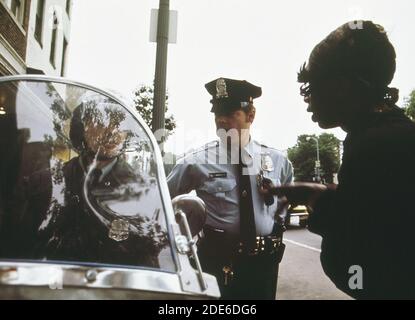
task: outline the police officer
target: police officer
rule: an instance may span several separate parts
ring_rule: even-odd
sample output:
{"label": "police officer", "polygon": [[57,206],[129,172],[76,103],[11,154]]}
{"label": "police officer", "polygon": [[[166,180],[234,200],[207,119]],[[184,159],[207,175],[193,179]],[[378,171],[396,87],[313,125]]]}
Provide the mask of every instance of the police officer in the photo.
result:
{"label": "police officer", "polygon": [[224,78],[220,78],[204,85],[212,97],[211,101],[219,140],[212,142],[182,158],[172,171],[168,178],[168,186],[172,197],[195,190],[198,196],[205,201],[207,209],[207,219],[203,231],[203,236],[199,244],[199,254],[204,271],[216,275],[223,299],[275,299],[278,268],[283,253],[282,234],[283,225],[274,216],[279,203],[264,192],[269,186],[291,183],[293,176],[292,164],[280,151],[267,147],[252,139],[250,129],[255,117],[254,99],[261,96],[262,89],[248,82]]}

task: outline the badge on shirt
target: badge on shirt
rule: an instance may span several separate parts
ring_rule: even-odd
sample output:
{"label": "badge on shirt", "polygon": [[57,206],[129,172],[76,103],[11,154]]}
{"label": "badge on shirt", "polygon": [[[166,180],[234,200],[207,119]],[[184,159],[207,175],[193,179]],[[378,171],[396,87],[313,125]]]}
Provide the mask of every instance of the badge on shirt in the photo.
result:
{"label": "badge on shirt", "polygon": [[273,161],[269,153],[261,153],[261,168],[262,170],[267,172],[271,172],[274,170],[274,166]]}
{"label": "badge on shirt", "polygon": [[213,173],[209,173],[209,177],[210,179],[221,178],[226,178],[227,176],[227,172],[211,172]]}

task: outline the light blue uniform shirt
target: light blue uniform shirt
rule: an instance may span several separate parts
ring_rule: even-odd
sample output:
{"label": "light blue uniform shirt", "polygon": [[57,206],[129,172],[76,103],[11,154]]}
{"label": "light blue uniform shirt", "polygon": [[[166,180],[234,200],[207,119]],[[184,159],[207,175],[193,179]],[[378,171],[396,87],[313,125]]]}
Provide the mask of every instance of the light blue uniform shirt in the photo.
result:
{"label": "light blue uniform shirt", "polygon": [[[238,152],[232,152],[232,162],[228,161],[226,148],[219,141],[215,141],[202,148],[180,159],[170,174],[167,179],[170,194],[172,198],[180,194],[190,193],[194,189],[198,196],[205,201],[207,212],[207,219],[206,224],[214,228],[221,229],[233,234],[238,235],[240,231],[239,190],[238,185],[239,177],[237,161]],[[260,194],[257,179],[266,161],[265,167],[268,171],[264,172],[264,177],[268,178],[276,185],[293,182],[293,168],[289,160],[279,151],[260,144],[252,139],[242,150],[242,156],[247,167],[245,173],[250,175],[252,197],[257,235],[265,236],[271,234],[274,223],[274,216],[278,206],[276,197],[273,205],[267,206],[264,202],[264,197]]]}

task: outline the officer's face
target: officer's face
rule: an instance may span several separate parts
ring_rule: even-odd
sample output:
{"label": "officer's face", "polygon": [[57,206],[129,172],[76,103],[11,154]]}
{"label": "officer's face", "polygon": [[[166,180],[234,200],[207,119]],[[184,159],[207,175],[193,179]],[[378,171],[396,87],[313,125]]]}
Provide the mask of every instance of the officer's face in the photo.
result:
{"label": "officer's face", "polygon": [[241,110],[237,110],[229,114],[223,115],[215,114],[215,120],[217,132],[218,137],[223,141],[229,142],[229,138],[231,143],[237,145],[239,144],[246,145],[249,140],[250,134],[250,127],[254,119],[255,115],[255,111],[251,111],[247,113]]}
{"label": "officer's face", "polygon": [[111,124],[106,126],[99,122],[92,121],[88,121],[85,126],[85,141],[89,150],[96,154],[97,154],[98,159],[102,160],[113,159],[119,155],[123,147],[123,145],[126,139],[126,133],[119,130],[117,126]]}
{"label": "officer's face", "polygon": [[222,129],[227,131],[231,129],[235,129],[239,131],[243,129],[249,129],[253,120],[253,116],[252,113],[247,113],[242,110],[238,110],[229,114],[223,115],[215,114],[215,121],[217,130]]}

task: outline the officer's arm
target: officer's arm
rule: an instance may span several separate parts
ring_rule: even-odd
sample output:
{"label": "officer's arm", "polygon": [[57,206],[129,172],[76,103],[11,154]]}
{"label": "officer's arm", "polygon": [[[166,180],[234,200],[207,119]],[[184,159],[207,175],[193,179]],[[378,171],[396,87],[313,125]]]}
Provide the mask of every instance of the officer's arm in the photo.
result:
{"label": "officer's arm", "polygon": [[283,184],[288,184],[293,182],[294,180],[294,172],[292,164],[287,158],[282,169],[281,182]]}
{"label": "officer's arm", "polygon": [[[292,183],[294,180],[294,175],[292,163],[286,158],[282,166],[281,171],[281,176],[280,174],[281,180],[281,184],[284,185]],[[277,215],[283,218],[286,216],[288,207],[286,202],[284,198],[278,197],[277,200],[278,205],[277,208]]]}
{"label": "officer's arm", "polygon": [[183,162],[177,164],[173,169],[167,178],[168,188],[169,188],[171,199],[178,195],[188,193],[195,189],[195,181],[193,164],[187,163],[183,161]]}

